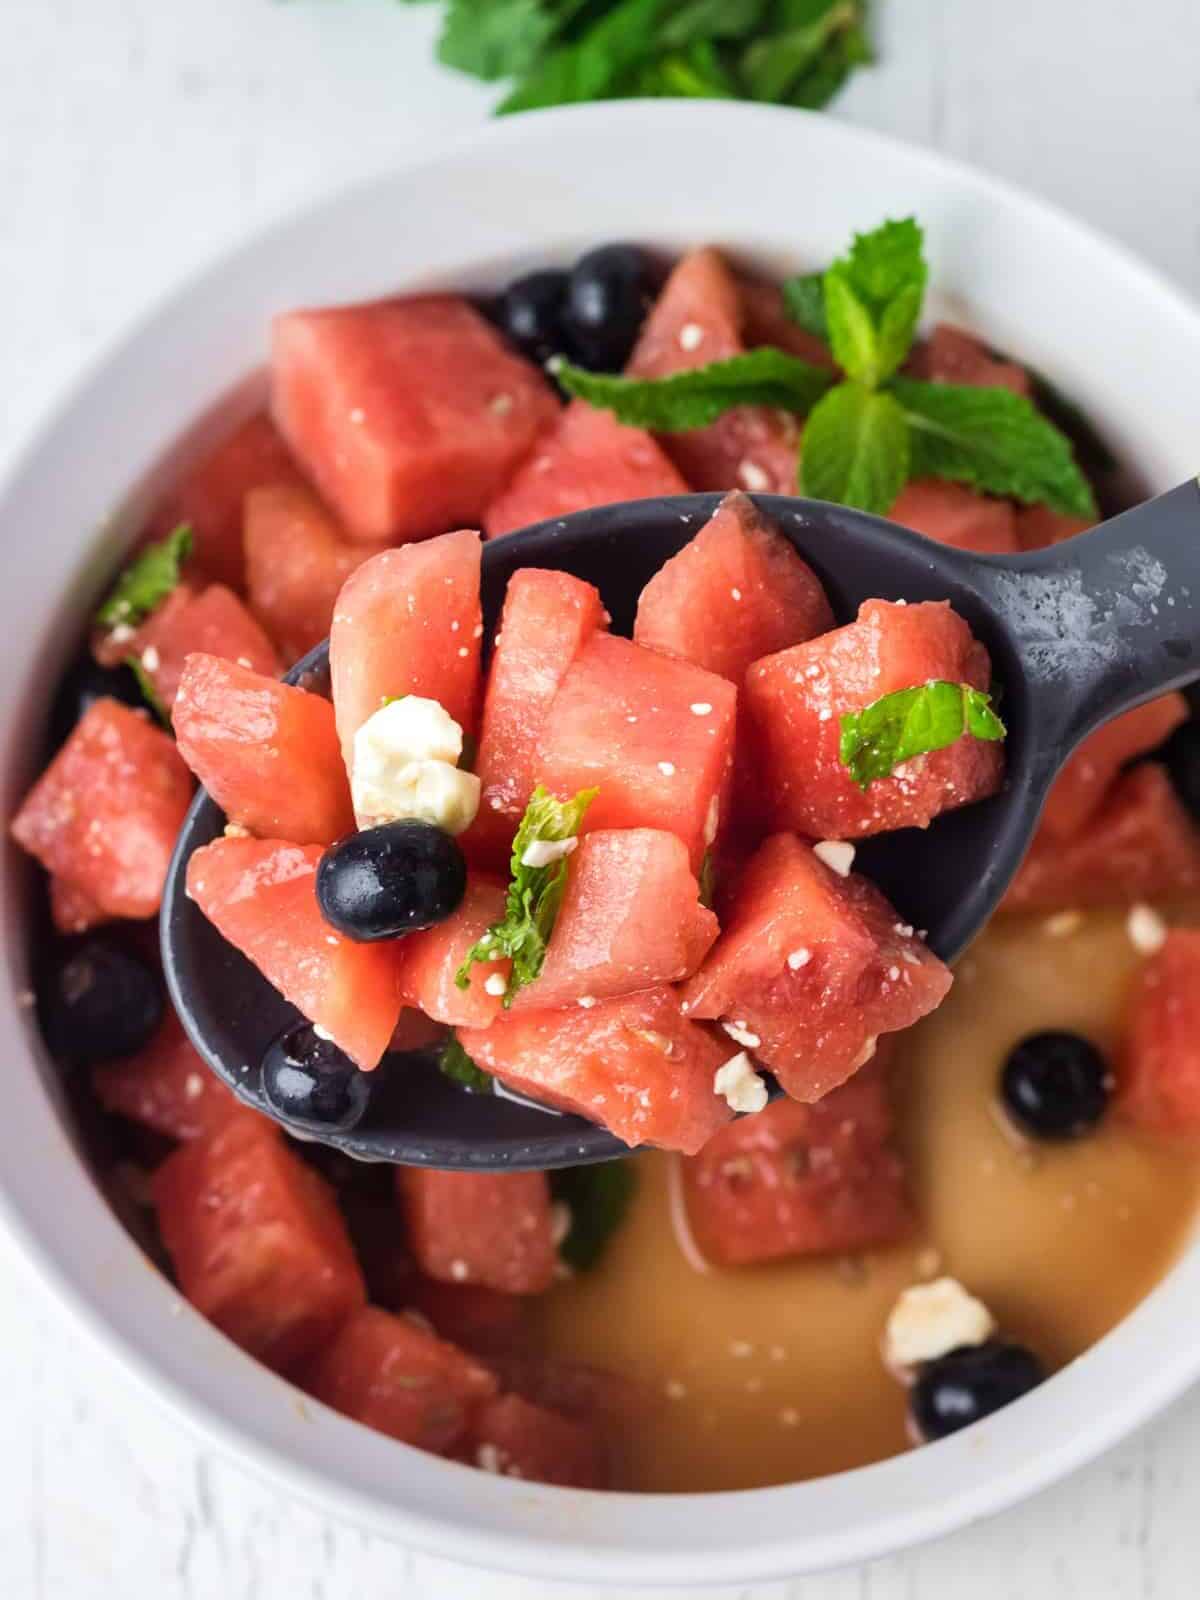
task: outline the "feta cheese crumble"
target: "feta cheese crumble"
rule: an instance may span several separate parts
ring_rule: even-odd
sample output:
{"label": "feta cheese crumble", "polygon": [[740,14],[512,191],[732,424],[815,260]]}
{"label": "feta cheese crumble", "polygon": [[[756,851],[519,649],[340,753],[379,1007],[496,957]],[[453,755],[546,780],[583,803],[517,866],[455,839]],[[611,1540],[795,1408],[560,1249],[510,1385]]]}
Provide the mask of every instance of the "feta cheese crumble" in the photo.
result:
{"label": "feta cheese crumble", "polygon": [[543,868],[569,856],[577,848],[578,840],[575,836],[560,840],[534,840],[525,849],[521,857],[522,865],[532,868]]}
{"label": "feta cheese crumble", "polygon": [[507,991],[507,981],[501,973],[494,973],[487,978],[484,984],[485,993],[494,997],[502,997]]}
{"label": "feta cheese crumble", "polygon": [[757,1048],[761,1043],[761,1038],[747,1027],[745,1021],[724,1021],[721,1025],[724,1031],[737,1043],[748,1049]]}
{"label": "feta cheese crumble", "polygon": [[480,781],[475,775],[458,769],[463,737],[461,727],[437,701],[410,694],[381,707],[359,728],[354,738],[351,783],[354,810],[360,828],[406,818],[425,820],[457,835],[469,827],[479,809]]}
{"label": "feta cheese crumble", "polygon": [[1149,956],[1161,949],[1167,937],[1167,926],[1162,917],[1151,906],[1138,902],[1130,908],[1126,923],[1126,930],[1131,943],[1139,953]]}
{"label": "feta cheese crumble", "polygon": [[956,1348],[981,1345],[995,1332],[996,1324],[987,1307],[967,1291],[956,1279],[944,1276],[927,1283],[911,1286],[900,1294],[888,1318],[884,1335],[884,1361],[891,1370],[903,1375],[925,1363],[938,1359]]}
{"label": "feta cheese crumble", "polygon": [[755,1070],[749,1056],[743,1050],[725,1062],[715,1073],[713,1082],[714,1092],[725,1100],[734,1112],[752,1113],[760,1111],[766,1106],[768,1099],[766,1084]]}
{"label": "feta cheese crumble", "polygon": [[856,849],[854,845],[845,841],[828,840],[816,843],[813,847],[813,853],[831,870],[841,877],[848,877],[855,859]]}
{"label": "feta cheese crumble", "polygon": [[811,961],[812,953],[810,949],[801,947],[789,953],[786,959],[788,968],[794,971],[800,969]]}

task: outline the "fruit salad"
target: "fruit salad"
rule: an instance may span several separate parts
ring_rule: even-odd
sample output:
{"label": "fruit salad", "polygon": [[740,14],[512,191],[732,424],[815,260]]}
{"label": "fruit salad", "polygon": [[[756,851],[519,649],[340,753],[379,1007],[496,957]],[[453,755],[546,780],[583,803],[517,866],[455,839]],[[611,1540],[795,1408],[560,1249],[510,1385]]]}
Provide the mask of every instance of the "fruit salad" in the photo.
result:
{"label": "fruit salad", "polygon": [[[847,617],[753,496],[802,492],[872,510],[934,541],[1002,555],[1075,537],[1111,502],[1114,466],[1094,433],[1039,375],[960,328],[920,323],[927,272],[918,225],[887,222],[820,270],[769,282],[712,247],[666,262],[621,242],[516,280],[485,301],[447,292],[285,312],[273,323],[267,403],[186,468],[139,534],[50,710],[46,759],[10,825],[36,876],[30,924],[40,1023],[110,1201],[180,1292],[231,1341],[315,1399],[398,1441],[492,1473],[579,1489],[738,1489],[836,1471],[943,1437],[1021,1397],[1119,1321],[1165,1270],[1192,1225],[1200,1183],[1200,734],[1185,697],[1171,694],[1102,728],[1068,760],[1000,916],[952,972],[857,864],[860,841],[986,799],[1004,782],[1003,702],[985,649],[947,602],[873,598]],[[326,1147],[414,1057],[434,1058],[459,1095],[508,1094],[600,1123],[636,1156],[549,1174],[366,1167]],[[296,1011],[261,1063],[269,1120],[210,1074],[164,996],[155,929],[171,852],[198,785],[225,814],[224,832],[189,859],[187,895]],[[600,588],[569,572],[520,566],[486,621],[479,578],[486,542],[585,508],[701,489],[720,492],[715,512],[647,582],[627,627],[615,627]],[[329,697],[287,670],[328,638]]]}

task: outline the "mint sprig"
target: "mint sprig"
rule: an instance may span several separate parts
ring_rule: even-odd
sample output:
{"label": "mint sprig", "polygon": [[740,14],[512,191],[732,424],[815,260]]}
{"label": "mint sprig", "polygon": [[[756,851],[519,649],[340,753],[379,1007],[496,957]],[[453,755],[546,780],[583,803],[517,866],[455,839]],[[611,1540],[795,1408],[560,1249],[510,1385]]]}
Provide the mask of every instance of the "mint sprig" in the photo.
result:
{"label": "mint sprig", "polygon": [[636,1189],[636,1177],[632,1162],[622,1159],[579,1167],[560,1169],[550,1176],[553,1196],[569,1208],[570,1226],[559,1246],[559,1256],[576,1271],[585,1271],[595,1266],[626,1215]]}
{"label": "mint sprig", "polygon": [[562,842],[577,837],[584,815],[598,790],[582,790],[570,801],[560,801],[539,785],[532,794],[514,840],[510,868],[511,874],[503,919],[491,926],[467,953],[454,978],[460,989],[469,988],[472,965],[508,958],[512,965],[503,1003],[507,1009],[518,991],[539,977],[567,881],[569,859],[565,854],[544,865],[528,865],[524,859],[533,844]]}
{"label": "mint sprig", "polygon": [[805,431],[801,470],[804,493],[814,498],[854,506],[891,506],[907,480],[909,467],[909,430],[905,414],[890,393],[874,390],[850,379],[827,392],[811,413]]}
{"label": "mint sprig", "polygon": [[494,1092],[494,1081],[490,1074],[479,1068],[463,1047],[457,1035],[451,1035],[438,1054],[438,1068],[445,1077],[474,1092],[490,1094]]}
{"label": "mint sprig", "polygon": [[571,395],[611,412],[623,423],[656,432],[674,432],[706,427],[734,406],[761,405],[806,415],[835,382],[832,373],[773,347],[764,347],[657,379],[639,379],[592,372],[556,356],[548,365],[557,381]]}
{"label": "mint sprig", "polygon": [[987,741],[1003,740],[1006,728],[993,709],[990,695],[969,685],[937,680],[888,694],[858,711],[841,716],[839,756],[854,782],[865,791],[872,782],[888,777],[896,768],[914,757],[948,747],[965,736]]}
{"label": "mint sprig", "polygon": [[155,610],[179,583],[183,566],[191,553],[193,540],[191,528],[183,523],[160,541],[148,545],[126,567],[96,614],[96,623],[105,629],[121,625],[135,627]]}

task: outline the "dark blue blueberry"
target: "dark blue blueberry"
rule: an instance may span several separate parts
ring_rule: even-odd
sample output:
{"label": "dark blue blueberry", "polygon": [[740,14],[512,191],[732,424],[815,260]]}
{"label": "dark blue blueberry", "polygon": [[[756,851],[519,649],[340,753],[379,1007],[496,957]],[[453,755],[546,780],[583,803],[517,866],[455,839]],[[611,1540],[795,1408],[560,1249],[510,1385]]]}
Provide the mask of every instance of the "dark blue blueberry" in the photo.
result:
{"label": "dark blue blueberry", "polygon": [[501,295],[494,309],[495,320],[510,341],[531,360],[542,365],[553,355],[563,353],[567,343],[562,322],[568,279],[564,271],[548,270],[533,273],[514,281]]}
{"label": "dark blue blueberry", "polygon": [[352,939],[365,942],[391,939],[432,926],[448,918],[462,901],[466,886],[466,864],[456,840],[433,824],[413,819],[387,823],[353,834],[326,850],[318,867],[315,892],[325,920]]}
{"label": "dark blue blueberry", "polygon": [[350,1130],[361,1119],[370,1098],[369,1080],[333,1042],[320,1036],[311,1023],[302,1022],[285,1031],[270,1045],[262,1063],[262,1089],[267,1102],[278,1117],[287,1124],[319,1135]]}
{"label": "dark blue blueberry", "polygon": [[100,698],[113,698],[131,707],[144,708],[146,703],[135,675],[128,666],[101,667],[88,653],[74,663],[63,679],[54,702],[51,718],[51,734],[55,746],[62,744],[85,712]]}
{"label": "dark blue blueberry", "polygon": [[1103,1116],[1111,1095],[1111,1076],[1105,1058],[1087,1038],[1066,1031],[1049,1031],[1028,1036],[1014,1047],[1003,1066],[1000,1085],[1003,1106],[1020,1130],[1035,1138],[1052,1140],[1074,1138],[1090,1132]]}
{"label": "dark blue blueberry", "polygon": [[165,1000],[159,976],[147,963],[112,937],[96,935],[69,951],[52,967],[42,985],[39,1000],[43,1028],[50,1050],[64,1063],[87,1065],[133,1054],[147,1043],[163,1019]]}
{"label": "dark blue blueberry", "polygon": [[911,1418],[922,1440],[929,1441],[943,1438],[993,1413],[1033,1389],[1043,1381],[1044,1373],[1039,1361],[1026,1347],[993,1339],[979,1346],[960,1348],[922,1367],[910,1393],[909,1406]]}
{"label": "dark blue blueberry", "polygon": [[576,352],[581,364],[600,371],[619,371],[624,367],[632,351],[654,294],[653,275],[646,253],[629,244],[612,244],[593,250],[579,259],[569,277],[563,321],[569,347]]}

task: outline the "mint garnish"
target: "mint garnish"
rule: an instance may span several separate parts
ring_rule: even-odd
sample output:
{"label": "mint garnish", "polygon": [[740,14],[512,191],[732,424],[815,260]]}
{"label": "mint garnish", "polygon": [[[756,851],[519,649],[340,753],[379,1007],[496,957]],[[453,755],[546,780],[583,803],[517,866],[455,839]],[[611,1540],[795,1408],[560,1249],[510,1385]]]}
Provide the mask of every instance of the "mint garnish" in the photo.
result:
{"label": "mint garnish", "polygon": [[622,1159],[580,1167],[561,1169],[550,1175],[554,1197],[568,1207],[571,1219],[569,1230],[559,1246],[560,1258],[575,1270],[586,1271],[595,1265],[627,1212],[636,1187],[636,1176],[630,1161]]}
{"label": "mint garnish", "polygon": [[836,380],[830,372],[772,347],[764,347],[657,379],[641,379],[595,373],[573,365],[556,356],[549,368],[564,390],[594,406],[610,410],[623,423],[657,432],[684,431],[708,426],[733,406],[762,405],[806,415]]}
{"label": "mint garnish", "polygon": [[888,694],[858,711],[841,716],[839,756],[855,783],[865,791],[876,780],[889,776],[898,766],[914,757],[950,746],[965,735],[990,742],[1005,738],[1005,727],[993,709],[990,695],[969,685],[937,680]]}
{"label": "mint garnish", "polygon": [[192,550],[193,536],[189,526],[183,523],[160,541],[147,546],[127,565],[95,617],[100,627],[111,628],[121,625],[135,627],[159,607],[180,581],[182,568]]}
{"label": "mint garnish", "polygon": [[441,1048],[438,1058],[438,1066],[443,1075],[474,1092],[491,1094],[494,1090],[493,1078],[475,1063],[463,1047],[457,1035],[452,1035]]}

